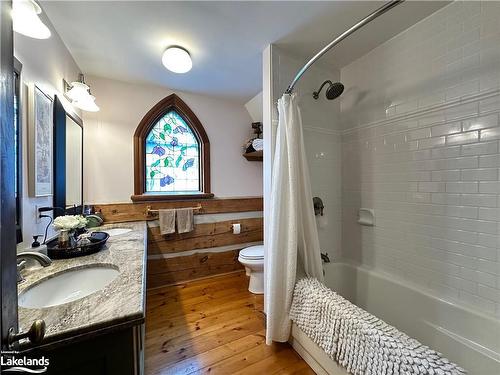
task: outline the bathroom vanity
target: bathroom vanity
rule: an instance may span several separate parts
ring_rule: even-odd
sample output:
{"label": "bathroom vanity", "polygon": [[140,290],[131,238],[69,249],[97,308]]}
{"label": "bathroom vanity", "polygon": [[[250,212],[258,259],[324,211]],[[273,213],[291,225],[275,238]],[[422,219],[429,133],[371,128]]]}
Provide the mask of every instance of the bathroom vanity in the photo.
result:
{"label": "bathroom vanity", "polygon": [[132,223],[109,225],[98,228],[99,231],[110,230],[110,237],[104,249],[93,255],[61,260],[54,260],[50,266],[23,273],[26,280],[18,286],[19,298],[19,324],[21,330],[27,331],[34,320],[43,319],[46,324],[46,332],[42,345],[32,349],[25,344],[26,355],[35,358],[43,355],[50,360],[47,374],[90,374],[94,375],[107,374],[134,375],[143,373],[143,354],[145,310],[145,288],[147,227],[145,222],[132,222]]}

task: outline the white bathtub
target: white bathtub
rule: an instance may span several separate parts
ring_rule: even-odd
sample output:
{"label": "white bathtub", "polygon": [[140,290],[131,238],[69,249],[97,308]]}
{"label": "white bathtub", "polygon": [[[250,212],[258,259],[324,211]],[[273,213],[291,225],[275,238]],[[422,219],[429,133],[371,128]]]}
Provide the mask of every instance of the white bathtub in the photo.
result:
{"label": "white bathtub", "polygon": [[[437,298],[425,292],[394,281],[382,274],[344,263],[331,263],[325,265],[325,281],[326,285],[354,303],[430,347],[442,353],[446,357],[467,370],[470,375],[500,375],[500,321],[496,319]],[[298,328],[294,325],[292,342],[301,355],[315,368],[317,373],[339,373],[335,366],[327,361],[327,357],[318,352],[318,347],[304,336]]]}

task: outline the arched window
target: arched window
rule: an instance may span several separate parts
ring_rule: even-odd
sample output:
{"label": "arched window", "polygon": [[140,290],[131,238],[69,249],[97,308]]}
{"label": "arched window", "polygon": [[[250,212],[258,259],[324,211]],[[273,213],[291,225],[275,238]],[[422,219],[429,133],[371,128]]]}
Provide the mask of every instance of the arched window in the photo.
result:
{"label": "arched window", "polygon": [[208,198],[214,196],[210,192],[209,141],[205,131],[199,120],[187,105],[176,95],[172,94],[155,105],[144,117],[136,130],[134,137],[135,181],[134,193],[132,197],[134,201],[193,198]]}

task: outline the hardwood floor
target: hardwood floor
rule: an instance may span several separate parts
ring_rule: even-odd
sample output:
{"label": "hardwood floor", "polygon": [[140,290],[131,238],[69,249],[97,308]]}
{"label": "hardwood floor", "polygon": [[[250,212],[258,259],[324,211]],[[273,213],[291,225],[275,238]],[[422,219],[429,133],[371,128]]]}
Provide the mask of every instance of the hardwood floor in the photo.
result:
{"label": "hardwood floor", "polygon": [[263,296],[254,295],[247,291],[248,280],[244,272],[221,276],[148,291],[147,302],[145,363],[146,375],[171,374],[256,374],[260,375],[275,374],[315,374],[289,344],[274,344],[268,347],[265,343],[265,318],[263,312]]}

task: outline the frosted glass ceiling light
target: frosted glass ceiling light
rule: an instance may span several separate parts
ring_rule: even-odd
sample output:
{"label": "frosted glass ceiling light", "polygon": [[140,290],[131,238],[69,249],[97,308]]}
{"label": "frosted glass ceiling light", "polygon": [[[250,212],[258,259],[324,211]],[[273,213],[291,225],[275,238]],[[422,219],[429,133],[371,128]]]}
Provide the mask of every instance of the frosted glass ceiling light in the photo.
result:
{"label": "frosted glass ceiling light", "polygon": [[70,99],[73,105],[85,111],[94,112],[99,111],[99,107],[96,105],[94,96],[90,94],[90,87],[85,83],[83,74],[79,74],[79,81],[73,82],[69,85],[65,82],[66,90],[65,95]]}
{"label": "frosted glass ceiling light", "polygon": [[13,0],[12,7],[13,29],[16,32],[35,39],[46,39],[51,36],[51,32],[47,26],[40,20],[39,15],[42,11],[39,5],[34,0]]}
{"label": "frosted glass ceiling light", "polygon": [[175,73],[185,73],[191,70],[192,66],[192,61],[190,55],[188,51],[181,47],[173,46],[166,49],[162,57],[162,62],[165,67],[169,70]]}

